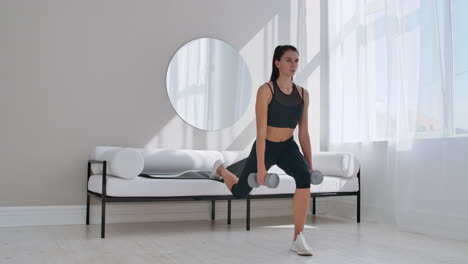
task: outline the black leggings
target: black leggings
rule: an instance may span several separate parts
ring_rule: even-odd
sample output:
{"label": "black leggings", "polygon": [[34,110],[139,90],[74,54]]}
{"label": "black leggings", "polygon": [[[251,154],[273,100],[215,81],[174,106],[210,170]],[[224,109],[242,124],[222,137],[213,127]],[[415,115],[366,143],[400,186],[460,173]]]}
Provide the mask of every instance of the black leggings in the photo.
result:
{"label": "black leggings", "polygon": [[[310,176],[309,167],[304,157],[300,151],[298,146],[292,137],[287,140],[282,142],[273,142],[266,139],[265,154],[265,167],[268,171],[273,165],[276,165],[286,172],[285,173],[293,177],[296,183],[296,188],[310,188],[311,181]],[[237,198],[244,198],[249,194],[252,189],[248,184],[247,178],[249,174],[258,172],[257,170],[256,140],[253,144],[251,151],[246,161],[245,166],[240,174],[238,183],[232,186],[231,193]]]}

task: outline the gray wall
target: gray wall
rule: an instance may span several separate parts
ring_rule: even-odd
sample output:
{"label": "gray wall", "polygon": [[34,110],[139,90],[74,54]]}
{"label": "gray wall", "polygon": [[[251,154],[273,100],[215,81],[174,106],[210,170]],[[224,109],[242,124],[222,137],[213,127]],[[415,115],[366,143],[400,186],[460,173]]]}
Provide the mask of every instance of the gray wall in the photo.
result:
{"label": "gray wall", "polygon": [[[1,167],[0,206],[76,205],[85,203],[86,177],[86,161],[91,150],[98,145],[229,150],[247,149],[255,137],[254,101],[256,90],[269,77],[271,55],[276,44],[297,43],[293,33],[297,19],[291,16],[297,11],[297,1],[248,0],[232,1],[205,0],[201,1],[159,1],[73,0],[15,1],[0,1],[0,67],[1,110],[0,163]],[[207,132],[192,128],[179,119],[169,102],[165,86],[166,70],[171,57],[179,47],[188,41],[200,37],[213,37],[226,41],[241,52],[252,73],[253,87],[250,107],[240,121],[230,128],[214,132]],[[303,84],[317,83],[314,71],[310,68],[306,76],[299,76]],[[321,11],[317,8],[307,13],[316,16]],[[308,1],[309,7],[318,6],[318,1]],[[312,38],[319,44],[319,29]],[[311,108],[318,114],[318,101]],[[318,134],[314,134],[313,142],[318,142]],[[320,122],[312,113],[312,121]]]}

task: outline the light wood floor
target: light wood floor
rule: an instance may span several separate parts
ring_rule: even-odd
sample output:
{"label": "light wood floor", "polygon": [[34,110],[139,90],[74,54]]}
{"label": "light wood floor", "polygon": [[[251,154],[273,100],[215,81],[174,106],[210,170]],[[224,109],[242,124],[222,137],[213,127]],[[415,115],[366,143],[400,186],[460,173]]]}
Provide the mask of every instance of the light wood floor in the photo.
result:
{"label": "light wood floor", "polygon": [[362,264],[373,263],[419,263],[423,264],[438,263],[468,263],[468,242],[464,242],[399,231],[389,226],[370,223],[358,224],[351,220],[322,215],[310,217],[305,233],[306,237],[314,252],[314,257],[300,257],[288,250],[292,237],[292,217],[281,217],[265,219],[252,219],[252,231],[245,231],[244,220],[234,218],[232,225],[228,226],[224,220],[151,223],[107,224],[107,239],[100,239],[100,225],[82,225],[0,228],[0,263],[133,263],[223,263],[358,263]]}

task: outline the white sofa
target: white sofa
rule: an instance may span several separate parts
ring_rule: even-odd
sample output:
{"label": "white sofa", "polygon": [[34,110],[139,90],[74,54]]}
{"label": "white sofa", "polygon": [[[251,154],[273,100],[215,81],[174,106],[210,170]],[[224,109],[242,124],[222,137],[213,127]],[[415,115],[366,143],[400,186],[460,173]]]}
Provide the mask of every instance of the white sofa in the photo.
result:
{"label": "white sofa", "polygon": [[[209,172],[216,160],[222,160],[227,168],[238,175],[249,152],[244,151],[219,151],[197,150],[144,149],[98,146],[93,151],[88,162],[87,201],[87,213],[86,224],[89,224],[89,216],[90,196],[96,197],[101,200],[102,209],[101,230],[101,238],[105,237],[105,207],[107,202],[131,202],[189,200],[211,200],[212,204],[211,218],[214,219],[215,200],[228,200],[228,225],[231,221],[231,200],[235,199],[223,182],[209,178]],[[360,222],[360,166],[356,158],[350,153],[313,152],[313,161],[314,169],[322,171],[324,175],[324,182],[319,185],[311,185],[312,210],[315,215],[315,198],[323,196],[357,196],[357,222]],[[280,185],[274,189],[263,186],[253,189],[249,196],[245,198],[247,206],[246,229],[250,230],[250,199],[283,198],[292,197],[295,190],[295,183],[293,178],[289,176],[277,166],[273,166],[268,172],[277,172],[280,176]]]}

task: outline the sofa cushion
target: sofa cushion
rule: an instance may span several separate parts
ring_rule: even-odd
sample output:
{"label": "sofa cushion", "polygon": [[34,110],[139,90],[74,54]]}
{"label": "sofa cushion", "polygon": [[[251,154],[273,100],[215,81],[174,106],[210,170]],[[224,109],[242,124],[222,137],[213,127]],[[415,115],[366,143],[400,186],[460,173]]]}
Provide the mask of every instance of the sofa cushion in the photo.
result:
{"label": "sofa cushion", "polygon": [[144,158],[144,163],[145,165],[142,174],[176,174],[191,170],[207,171],[211,170],[216,160],[224,160],[222,155],[219,151],[199,150],[191,150],[151,149],[148,150],[144,149],[138,149]]}
{"label": "sofa cushion", "polygon": [[[210,171],[216,160],[222,160],[227,168],[232,172],[239,176],[242,170],[245,159],[249,155],[249,151],[220,151],[198,150],[186,150],[182,149],[178,150],[170,149],[148,149],[134,148],[133,150],[139,152],[143,158],[144,162],[143,174],[171,175],[178,174],[188,171]],[[359,163],[350,152],[317,152],[313,154],[313,161],[314,169],[322,171],[324,175],[349,178],[356,174],[359,167]],[[96,147],[95,152],[96,154],[94,159],[99,159],[98,154],[110,150],[123,148],[111,147]],[[101,165],[93,165],[93,174],[102,174]],[[274,166],[268,171],[280,174],[285,174],[278,166]],[[138,174],[132,174],[132,176],[122,178],[133,178]],[[117,173],[116,176],[124,175]]]}
{"label": "sofa cushion", "polygon": [[[231,195],[225,184],[216,180],[206,179],[176,179],[172,178],[164,179],[154,179],[139,176],[132,180],[127,180],[111,176],[107,176],[107,195],[117,197],[163,197],[186,196],[202,196]],[[324,182],[320,185],[311,185],[311,193],[346,192],[354,192],[359,190],[358,180],[356,176],[348,179],[342,177],[324,176]],[[252,189],[251,195],[285,194],[294,193],[295,189],[295,182],[293,178],[287,175],[280,175],[280,183],[278,187],[273,189],[262,186]],[[101,193],[102,187],[102,175],[94,175],[89,178],[88,187],[89,190],[96,193]]]}

